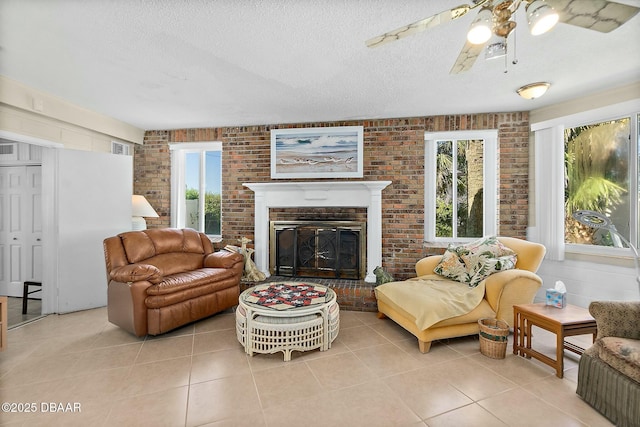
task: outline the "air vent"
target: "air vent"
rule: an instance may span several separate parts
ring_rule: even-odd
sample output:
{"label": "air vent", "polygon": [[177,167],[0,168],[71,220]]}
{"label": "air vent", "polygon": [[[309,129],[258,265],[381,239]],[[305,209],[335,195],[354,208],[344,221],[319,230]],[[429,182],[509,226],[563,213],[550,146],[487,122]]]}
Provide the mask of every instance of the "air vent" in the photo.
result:
{"label": "air vent", "polygon": [[0,160],[17,160],[18,156],[17,144],[13,143],[6,144],[5,142],[0,145]]}
{"label": "air vent", "polygon": [[122,143],[114,141],[112,141],[111,146],[111,152],[114,154],[125,155],[129,155],[130,153],[130,149],[129,145]]}

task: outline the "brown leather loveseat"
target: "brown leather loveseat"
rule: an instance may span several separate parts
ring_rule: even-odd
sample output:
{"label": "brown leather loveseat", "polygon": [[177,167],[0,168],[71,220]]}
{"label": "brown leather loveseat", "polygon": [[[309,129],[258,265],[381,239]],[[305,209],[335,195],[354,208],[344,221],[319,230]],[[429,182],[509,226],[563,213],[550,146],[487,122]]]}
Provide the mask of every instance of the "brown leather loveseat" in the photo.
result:
{"label": "brown leather loveseat", "polygon": [[244,260],[241,254],[224,251],[214,252],[212,244],[206,235],[191,229],[175,229],[166,228],[126,232],[104,240],[104,247],[108,286],[108,321],[138,336],[162,334],[173,329],[232,307],[238,303],[239,284],[243,269]]}

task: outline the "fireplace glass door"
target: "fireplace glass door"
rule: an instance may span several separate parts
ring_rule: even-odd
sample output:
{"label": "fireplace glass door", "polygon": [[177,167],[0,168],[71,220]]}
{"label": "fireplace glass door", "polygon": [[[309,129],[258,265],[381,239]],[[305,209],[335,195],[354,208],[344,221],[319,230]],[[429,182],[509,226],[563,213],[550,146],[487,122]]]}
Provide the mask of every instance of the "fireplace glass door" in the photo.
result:
{"label": "fireplace glass door", "polygon": [[345,221],[322,223],[311,223],[304,221],[296,223],[288,222],[284,223],[272,222],[272,258],[272,273],[276,275],[308,277],[323,277],[359,279],[363,278],[364,267],[362,257],[364,246],[363,224]]}

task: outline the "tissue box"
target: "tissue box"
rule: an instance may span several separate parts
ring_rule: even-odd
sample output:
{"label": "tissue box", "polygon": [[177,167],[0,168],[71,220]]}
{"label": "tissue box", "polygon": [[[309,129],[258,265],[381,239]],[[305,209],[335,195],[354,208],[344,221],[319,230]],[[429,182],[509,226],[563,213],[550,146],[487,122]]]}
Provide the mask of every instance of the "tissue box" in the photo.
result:
{"label": "tissue box", "polygon": [[566,292],[561,292],[555,289],[546,289],[546,305],[550,305],[559,308],[564,308],[566,305]]}

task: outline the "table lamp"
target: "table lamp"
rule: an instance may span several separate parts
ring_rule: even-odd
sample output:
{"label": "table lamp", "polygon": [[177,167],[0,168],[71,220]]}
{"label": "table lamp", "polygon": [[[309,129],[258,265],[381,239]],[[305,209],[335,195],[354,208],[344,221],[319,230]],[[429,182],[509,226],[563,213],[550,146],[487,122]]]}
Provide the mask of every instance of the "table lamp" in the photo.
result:
{"label": "table lamp", "polygon": [[140,195],[132,195],[132,230],[136,231],[143,230],[147,229],[145,217],[151,217],[155,218],[160,217],[149,203],[144,196]]}
{"label": "table lamp", "polygon": [[594,228],[602,228],[617,236],[630,247],[634,254],[634,261],[637,275],[636,279],[640,287],[640,275],[638,261],[638,252],[636,248],[616,230],[615,226],[609,218],[599,212],[588,210],[579,210],[573,213],[572,217],[582,224]]}

